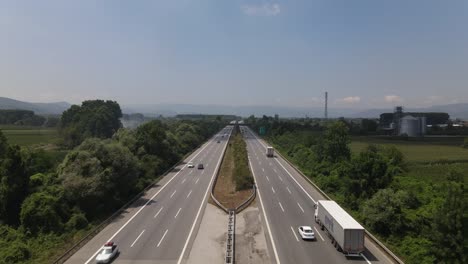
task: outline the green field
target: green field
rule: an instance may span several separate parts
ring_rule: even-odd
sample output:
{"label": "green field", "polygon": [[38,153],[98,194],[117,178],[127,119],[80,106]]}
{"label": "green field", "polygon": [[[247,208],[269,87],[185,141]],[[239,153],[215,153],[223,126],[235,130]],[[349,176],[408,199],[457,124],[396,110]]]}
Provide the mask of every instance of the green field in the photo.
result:
{"label": "green field", "polygon": [[59,139],[58,131],[54,128],[44,128],[32,127],[14,126],[8,125],[10,126],[0,126],[1,131],[7,138],[10,144],[17,144],[23,146],[27,146],[39,144],[56,144]]}
{"label": "green field", "polygon": [[353,137],[350,146],[353,153],[358,153],[366,148],[369,144],[388,145],[394,145],[404,154],[408,162],[424,162],[422,163],[441,161],[449,161],[453,162],[457,161],[464,162],[468,162],[468,149],[462,148],[463,138],[459,137],[447,137],[427,138],[416,140],[404,141],[406,140],[395,140],[382,138],[364,137]]}

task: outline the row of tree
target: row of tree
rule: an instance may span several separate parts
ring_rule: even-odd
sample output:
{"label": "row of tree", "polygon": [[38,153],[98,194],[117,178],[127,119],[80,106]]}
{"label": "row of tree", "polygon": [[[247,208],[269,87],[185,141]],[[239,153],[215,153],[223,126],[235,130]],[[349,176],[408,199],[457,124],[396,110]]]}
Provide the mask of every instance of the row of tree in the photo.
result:
{"label": "row of tree", "polygon": [[[95,100],[83,102],[82,106],[72,106],[62,117],[62,134],[65,141],[74,146],[62,160],[55,159],[43,150],[32,150],[8,144],[6,139],[0,131],[0,263],[38,262],[33,256],[32,248],[41,248],[41,244],[49,245],[45,242],[55,238],[55,243],[64,243],[59,238],[83,229],[91,223],[97,223],[120,207],[184,156],[224,126],[224,124],[215,120],[194,122],[181,120],[151,121],[132,130],[122,128],[119,119],[121,115],[120,107],[116,102]],[[32,241],[40,243],[31,245]]]}

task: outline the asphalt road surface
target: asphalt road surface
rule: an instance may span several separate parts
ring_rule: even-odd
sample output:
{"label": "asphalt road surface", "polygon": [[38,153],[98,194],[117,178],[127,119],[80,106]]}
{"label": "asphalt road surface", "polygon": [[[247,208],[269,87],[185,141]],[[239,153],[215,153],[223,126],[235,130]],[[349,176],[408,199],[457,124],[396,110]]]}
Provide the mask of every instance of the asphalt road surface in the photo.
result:
{"label": "asphalt road surface", "polygon": [[[258,189],[258,195],[263,213],[263,220],[269,245],[271,259],[277,263],[292,263],[296,264],[309,263],[392,263],[374,244],[366,239],[365,244],[366,250],[361,257],[348,258],[334,248],[329,237],[314,221],[314,205],[317,200],[324,199],[321,194],[286,162],[280,157],[276,155],[272,158],[266,157],[266,143],[260,139],[247,127],[243,126],[244,134],[247,144],[249,158]],[[303,241],[296,230],[303,225],[312,226],[317,237],[316,241]]]}
{"label": "asphalt road surface", "polygon": [[[95,263],[95,258],[98,252],[106,241],[114,241],[120,249],[120,253],[113,263],[133,263],[137,264],[150,263],[185,263],[198,230],[209,193],[210,187],[215,176],[215,172],[221,161],[222,154],[225,149],[232,127],[228,126],[222,130],[197,150],[172,172],[165,176],[162,180],[102,231],[70,258],[66,263]],[[194,168],[187,168],[187,162],[193,162]],[[197,169],[198,163],[203,163],[204,169]]]}

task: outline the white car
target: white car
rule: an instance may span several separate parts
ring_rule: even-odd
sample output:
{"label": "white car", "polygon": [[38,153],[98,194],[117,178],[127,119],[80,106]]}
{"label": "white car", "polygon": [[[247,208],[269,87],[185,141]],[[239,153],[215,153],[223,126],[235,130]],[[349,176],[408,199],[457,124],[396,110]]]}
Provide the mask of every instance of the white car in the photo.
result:
{"label": "white car", "polygon": [[107,242],[103,247],[99,254],[96,257],[96,263],[110,263],[114,257],[116,257],[118,250],[117,246],[112,242]]}
{"label": "white car", "polygon": [[191,162],[189,162],[187,166],[189,168],[194,168],[194,164]]}
{"label": "white car", "polygon": [[303,240],[315,240],[315,235],[311,227],[309,226],[300,226],[298,229],[298,231]]}

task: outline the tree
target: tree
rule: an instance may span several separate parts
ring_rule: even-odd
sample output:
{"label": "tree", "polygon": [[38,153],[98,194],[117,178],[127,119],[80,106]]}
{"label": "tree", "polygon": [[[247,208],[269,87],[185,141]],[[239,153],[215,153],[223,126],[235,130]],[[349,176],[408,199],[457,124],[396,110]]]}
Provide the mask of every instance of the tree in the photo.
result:
{"label": "tree", "polygon": [[130,195],[135,193],[135,186],[140,174],[137,158],[125,147],[119,143],[111,140],[87,139],[78,147],[67,155],[58,169],[59,178],[62,179],[62,184],[65,190],[66,197],[78,205],[85,212],[93,216],[99,213],[104,213],[112,211],[128,199]]}
{"label": "tree", "polygon": [[333,162],[338,162],[344,160],[350,160],[351,152],[348,145],[350,142],[350,140],[348,132],[348,128],[344,122],[339,121],[333,123],[326,129],[323,140],[323,157],[326,161]]}
{"label": "tree", "polygon": [[18,146],[8,146],[5,153],[0,156],[0,220],[6,221],[9,224],[16,225],[18,222],[21,205],[28,192],[28,183],[29,179],[27,175],[23,160]]}
{"label": "tree", "polygon": [[25,228],[33,233],[57,231],[61,230],[63,223],[60,214],[62,202],[60,201],[60,197],[55,196],[50,194],[46,192],[38,192],[31,195],[23,202],[21,211],[20,215],[21,223]]}
{"label": "tree", "polygon": [[104,138],[110,138],[122,125],[120,119],[123,116],[119,104],[114,101],[91,100],[89,101],[84,101],[81,106],[74,105],[67,110],[62,114],[60,131],[64,137],[64,141],[67,146],[72,147],[80,144],[84,140],[91,137]]}
{"label": "tree", "polygon": [[464,228],[466,228],[466,216],[464,216],[467,208],[466,203],[467,201],[464,194],[463,174],[455,171],[450,171],[447,176],[449,181],[446,186],[447,191],[445,199],[442,205],[435,211],[433,225],[434,232],[431,236],[434,245],[433,249],[438,263],[465,263],[468,261],[467,256],[467,251],[464,233]]}
{"label": "tree", "polygon": [[462,146],[464,147],[462,148],[467,148],[468,150],[468,138],[467,136],[464,140],[464,142]]}
{"label": "tree", "polygon": [[406,208],[407,193],[404,191],[398,191],[396,192],[390,189],[383,189],[378,191],[375,195],[364,204],[363,209],[364,222],[373,230],[381,234],[386,236],[400,232],[405,228],[406,224],[405,214],[403,213],[403,209]]}

